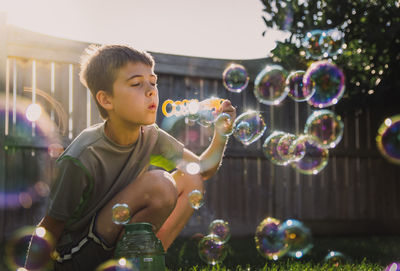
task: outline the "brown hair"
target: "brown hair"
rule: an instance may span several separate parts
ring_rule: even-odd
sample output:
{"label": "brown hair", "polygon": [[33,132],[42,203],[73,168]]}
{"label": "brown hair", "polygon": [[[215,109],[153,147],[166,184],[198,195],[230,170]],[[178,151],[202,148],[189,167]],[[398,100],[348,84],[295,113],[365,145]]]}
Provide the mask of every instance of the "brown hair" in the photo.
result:
{"label": "brown hair", "polygon": [[123,67],[130,62],[136,63],[139,62],[154,67],[154,59],[149,53],[135,49],[129,46],[121,45],[90,45],[81,57],[81,61],[80,80],[91,92],[99,110],[100,114],[103,119],[107,119],[108,115],[106,110],[99,104],[96,98],[96,95],[98,91],[102,90],[111,95],[113,94],[113,83],[115,82],[119,69]]}

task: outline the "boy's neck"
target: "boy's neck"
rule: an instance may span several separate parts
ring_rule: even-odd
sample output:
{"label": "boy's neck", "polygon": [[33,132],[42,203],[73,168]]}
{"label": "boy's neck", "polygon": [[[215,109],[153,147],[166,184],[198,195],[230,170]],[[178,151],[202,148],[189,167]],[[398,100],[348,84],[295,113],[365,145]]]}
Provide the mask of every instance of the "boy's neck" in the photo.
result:
{"label": "boy's neck", "polygon": [[104,130],[106,135],[110,140],[119,145],[126,146],[134,144],[137,140],[139,136],[141,128],[141,126],[140,125],[127,127],[127,126],[117,124],[109,120],[107,120],[105,124],[105,126]]}

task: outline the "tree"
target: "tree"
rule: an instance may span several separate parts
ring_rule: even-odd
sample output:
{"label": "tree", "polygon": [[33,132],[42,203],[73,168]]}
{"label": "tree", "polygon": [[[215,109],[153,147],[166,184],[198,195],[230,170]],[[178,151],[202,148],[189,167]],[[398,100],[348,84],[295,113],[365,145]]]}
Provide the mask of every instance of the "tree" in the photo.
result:
{"label": "tree", "polygon": [[[291,36],[283,42],[278,42],[276,47],[271,52],[270,58],[274,62],[280,64],[288,70],[305,69],[315,60],[307,56],[305,44],[307,33],[314,30],[323,30],[336,29],[343,33],[343,40],[346,47],[340,55],[330,57],[342,69],[346,76],[346,92],[338,106],[354,108],[375,105],[373,106],[392,107],[397,106],[400,114],[400,0],[320,0],[316,1],[300,0],[262,0],[265,13],[263,19],[267,27],[291,32]],[[268,36],[268,29],[262,35]]]}

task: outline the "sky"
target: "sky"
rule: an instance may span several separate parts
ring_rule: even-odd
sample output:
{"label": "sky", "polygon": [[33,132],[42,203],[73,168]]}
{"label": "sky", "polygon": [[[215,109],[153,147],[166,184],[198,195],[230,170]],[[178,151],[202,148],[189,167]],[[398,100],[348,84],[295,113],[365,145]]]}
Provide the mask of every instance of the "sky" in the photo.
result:
{"label": "sky", "polygon": [[0,12],[6,12],[7,23],[37,32],[68,39],[97,43],[119,43],[128,44],[143,50],[172,54],[227,59],[244,59],[265,58],[274,47],[277,40],[283,40],[287,34],[274,30],[268,30],[263,38],[262,33],[266,28],[262,18],[263,6],[260,0],[0,0]]}

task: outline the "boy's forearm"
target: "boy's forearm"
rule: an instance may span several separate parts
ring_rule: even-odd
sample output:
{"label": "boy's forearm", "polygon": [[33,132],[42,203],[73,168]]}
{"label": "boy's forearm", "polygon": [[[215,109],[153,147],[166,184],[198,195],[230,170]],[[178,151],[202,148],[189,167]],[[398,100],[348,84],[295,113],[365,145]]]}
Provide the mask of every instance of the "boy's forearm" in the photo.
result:
{"label": "boy's forearm", "polygon": [[200,155],[200,163],[202,171],[201,176],[202,174],[203,180],[207,180],[215,174],[219,167],[221,163],[225,149],[228,139],[229,138],[225,136],[221,136],[217,131],[214,131],[214,135],[211,143],[207,149]]}

